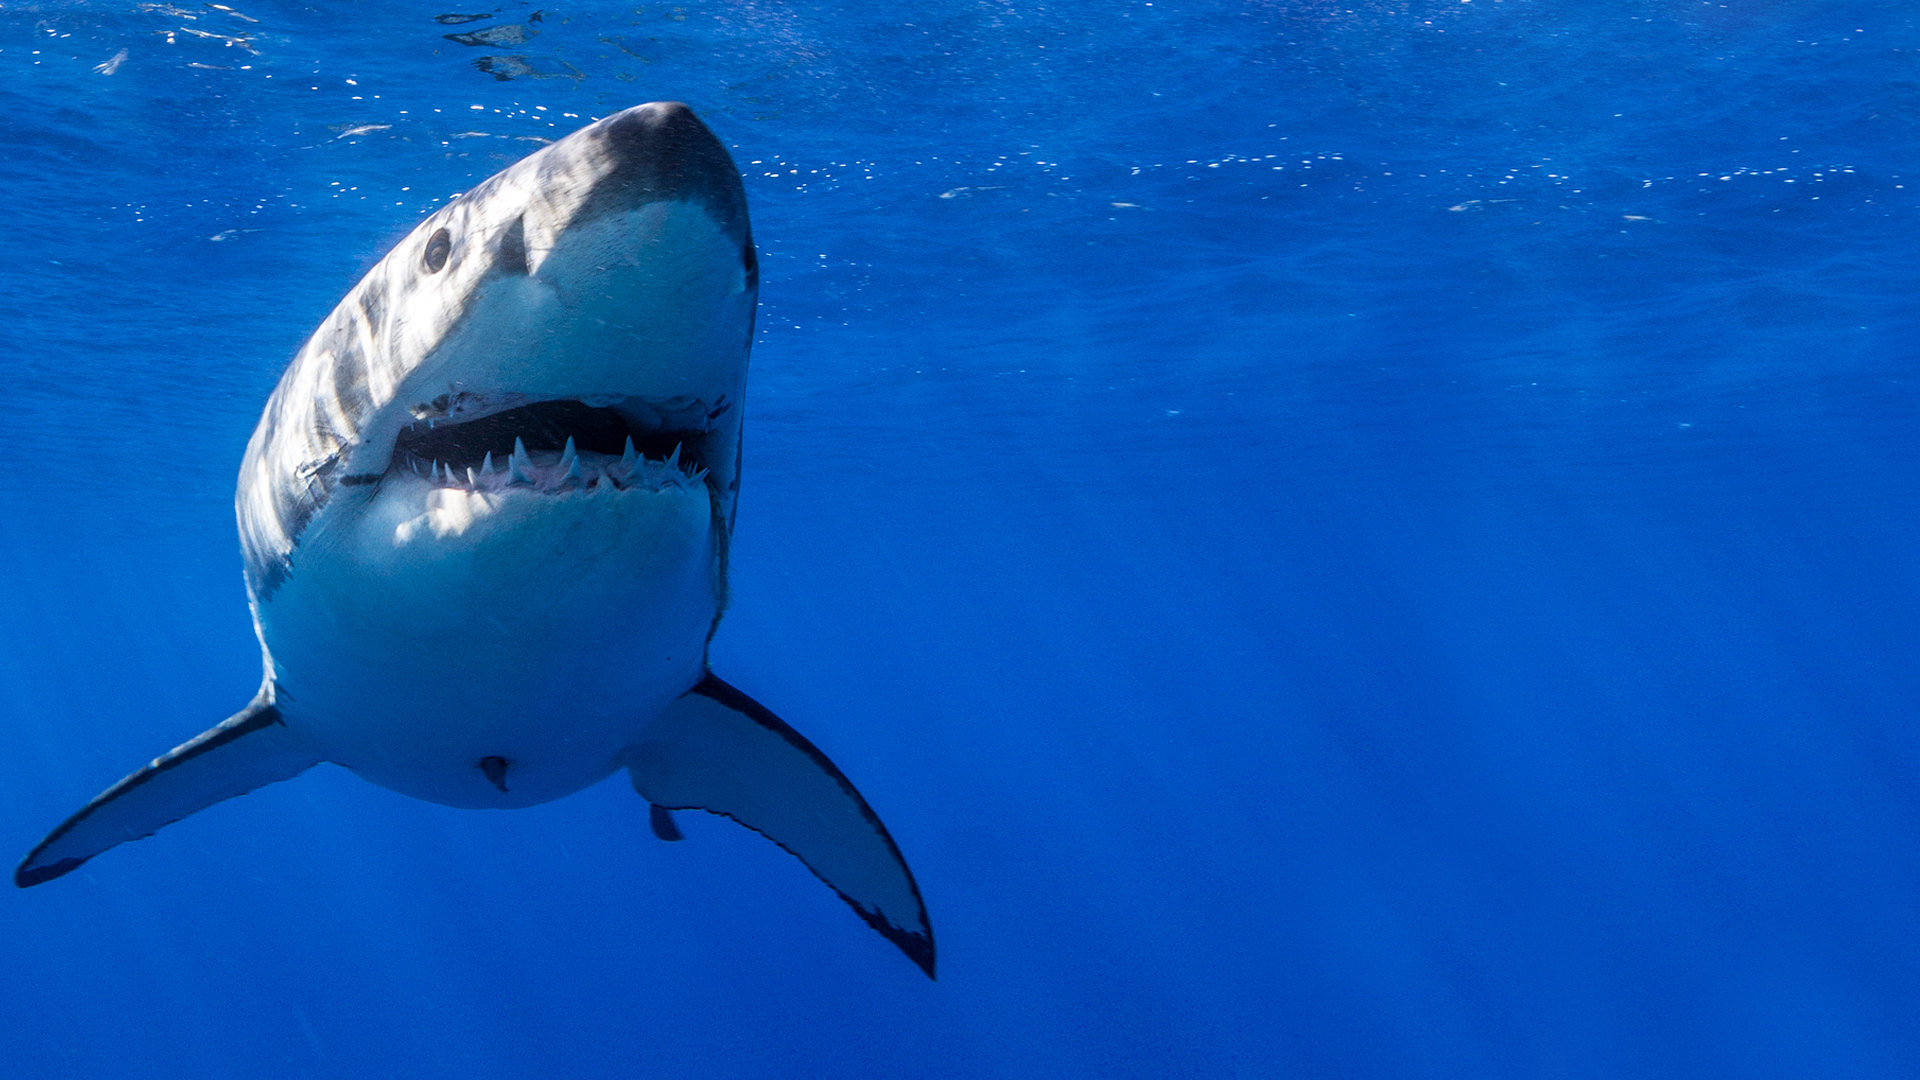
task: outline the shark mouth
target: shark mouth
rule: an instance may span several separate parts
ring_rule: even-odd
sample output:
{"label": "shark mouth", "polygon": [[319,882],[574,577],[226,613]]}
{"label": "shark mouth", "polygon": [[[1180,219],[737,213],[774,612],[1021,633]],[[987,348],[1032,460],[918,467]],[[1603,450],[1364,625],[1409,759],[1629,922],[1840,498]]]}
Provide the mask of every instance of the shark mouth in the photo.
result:
{"label": "shark mouth", "polygon": [[[400,432],[386,478],[416,476],[438,487],[494,492],[517,488],[548,494],[610,488],[614,490],[692,488],[704,482],[708,472],[702,453],[708,431],[674,425],[690,410],[679,410],[668,420],[658,410],[631,398],[617,405],[601,406],[578,400],[545,400],[466,421],[421,421]],[[699,410],[696,415],[706,419],[718,414]]]}

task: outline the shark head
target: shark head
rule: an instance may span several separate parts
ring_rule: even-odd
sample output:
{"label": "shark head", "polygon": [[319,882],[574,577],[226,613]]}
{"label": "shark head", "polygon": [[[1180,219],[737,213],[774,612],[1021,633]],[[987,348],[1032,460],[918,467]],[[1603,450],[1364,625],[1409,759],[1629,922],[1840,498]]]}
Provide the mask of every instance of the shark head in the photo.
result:
{"label": "shark head", "polygon": [[[443,206],[406,237],[343,299],[284,374],[248,447],[236,499],[250,595],[276,699],[330,757],[395,790],[457,805],[521,805],[559,796],[608,772],[634,718],[653,714],[702,676],[705,644],[722,611],[758,274],[740,177],[726,150],[685,105],[654,103],[609,116],[532,155]],[[475,784],[471,762],[485,756],[517,761],[512,789]]]}
{"label": "shark head", "polygon": [[244,459],[237,508],[251,597],[265,604],[302,562],[301,549],[328,518],[385,500],[426,502],[437,489],[462,489],[530,499],[608,484],[615,491],[668,481],[668,470],[700,478],[723,527],[731,520],[744,383],[759,284],[740,174],[722,145],[686,105],[654,102],[611,115],[530,156],[448,203],[413,230],[345,297],[291,363],[266,408]]}

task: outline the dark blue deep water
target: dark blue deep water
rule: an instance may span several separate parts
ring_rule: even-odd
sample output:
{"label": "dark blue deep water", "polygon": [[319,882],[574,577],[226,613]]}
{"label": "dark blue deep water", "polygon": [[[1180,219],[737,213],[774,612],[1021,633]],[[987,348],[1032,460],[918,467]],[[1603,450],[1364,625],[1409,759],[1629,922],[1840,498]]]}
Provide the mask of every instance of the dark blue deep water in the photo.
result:
{"label": "dark blue deep water", "polygon": [[[683,814],[687,843],[659,844],[622,781],[524,812],[459,811],[405,799],[330,766],[215,808],[0,904],[0,1069],[17,1077],[1894,1077],[1920,1070],[1920,430],[1920,14],[1895,0],[1368,0],[1222,3],[707,3],[508,6],[462,26],[417,3],[5,3],[0,16],[0,836],[11,859],[107,783],[243,705],[259,679],[230,506],[240,454],[281,368],[342,293],[426,212],[558,134],[636,102],[684,99],[720,134],[744,171],[764,273],[731,610],[713,646],[714,667],[812,736],[861,784],[918,871],[940,942],[941,980],[931,984],[781,850],[719,818]],[[517,26],[473,47],[442,35]]]}

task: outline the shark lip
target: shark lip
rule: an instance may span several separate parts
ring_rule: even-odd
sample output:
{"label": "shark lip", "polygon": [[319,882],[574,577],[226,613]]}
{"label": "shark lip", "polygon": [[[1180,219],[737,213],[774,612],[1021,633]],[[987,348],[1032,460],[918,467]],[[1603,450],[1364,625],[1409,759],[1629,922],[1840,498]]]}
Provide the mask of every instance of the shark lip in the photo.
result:
{"label": "shark lip", "polygon": [[689,413],[707,418],[706,410],[681,408],[668,413],[637,399],[622,399],[614,405],[591,404],[575,398],[534,402],[465,421],[420,421],[401,431],[384,478],[415,476],[436,486],[488,491],[521,488],[544,494],[609,486],[617,490],[695,485],[708,475],[703,453],[708,430],[683,425]]}

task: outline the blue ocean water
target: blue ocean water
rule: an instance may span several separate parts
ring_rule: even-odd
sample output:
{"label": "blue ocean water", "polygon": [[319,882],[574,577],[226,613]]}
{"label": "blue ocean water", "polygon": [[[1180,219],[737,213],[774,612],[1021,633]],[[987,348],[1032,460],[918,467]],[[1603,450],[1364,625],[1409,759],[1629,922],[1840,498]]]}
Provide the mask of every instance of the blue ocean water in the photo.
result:
{"label": "blue ocean water", "polygon": [[406,799],[329,767],[217,807],[0,904],[0,1015],[12,1076],[1382,1076],[1906,1076],[1920,1057],[1920,772],[1915,348],[1920,26],[1902,3],[1501,0],[1311,3],[510,5],[461,24],[419,4],[6,2],[0,4],[0,183],[9,217],[0,276],[0,824],[18,854],[110,781],[239,708],[259,679],[230,509],[243,445],[283,365],[340,296],[421,216],[552,137],[641,100],[686,100],[731,148],[745,175],[763,277],[732,607],[713,647],[714,668],[806,731],[860,784],[915,866],[941,946],[932,984],[779,849],[723,820],[683,814],[688,843],[655,843],[641,801],[616,780],[531,811],[458,811]]}

